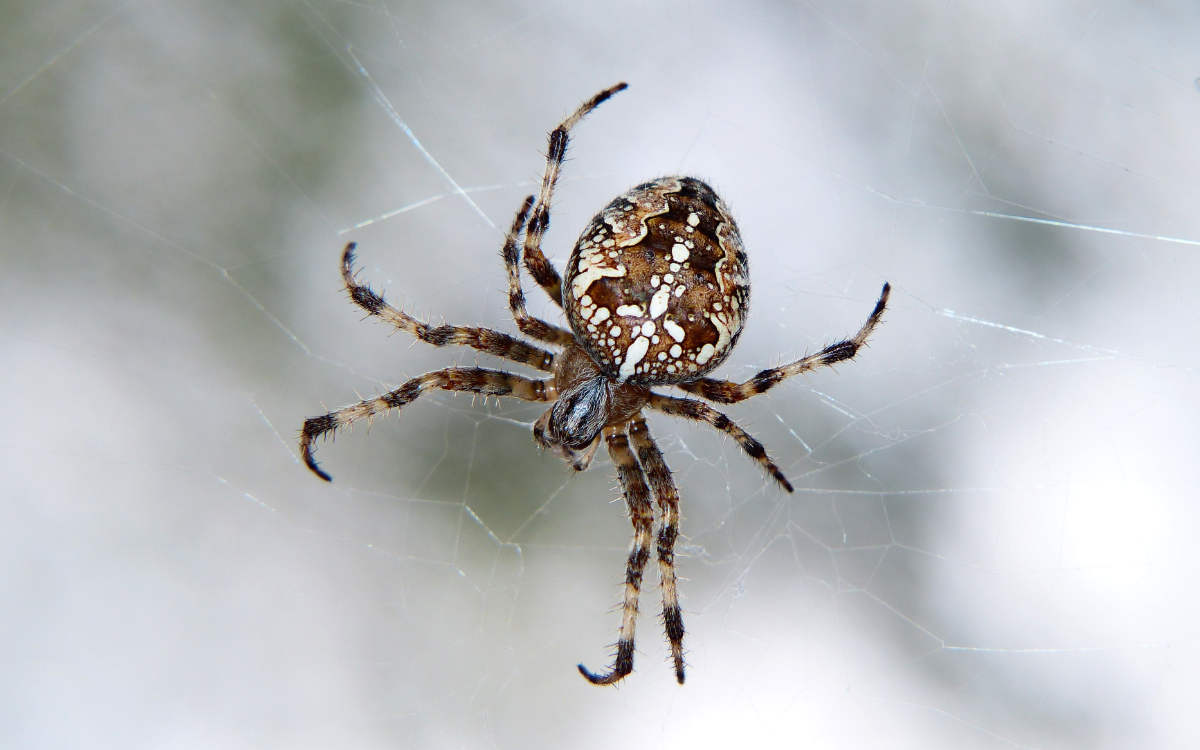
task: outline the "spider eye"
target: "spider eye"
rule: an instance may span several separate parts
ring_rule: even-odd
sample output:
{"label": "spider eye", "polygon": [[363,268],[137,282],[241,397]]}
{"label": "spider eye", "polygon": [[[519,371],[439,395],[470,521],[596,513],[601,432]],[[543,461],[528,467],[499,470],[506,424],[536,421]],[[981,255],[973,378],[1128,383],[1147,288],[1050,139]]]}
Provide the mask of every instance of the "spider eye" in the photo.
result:
{"label": "spider eye", "polygon": [[552,440],[572,450],[581,450],[591,444],[607,421],[611,394],[609,382],[605,376],[597,376],[568,389],[560,395],[551,409],[549,431]]}

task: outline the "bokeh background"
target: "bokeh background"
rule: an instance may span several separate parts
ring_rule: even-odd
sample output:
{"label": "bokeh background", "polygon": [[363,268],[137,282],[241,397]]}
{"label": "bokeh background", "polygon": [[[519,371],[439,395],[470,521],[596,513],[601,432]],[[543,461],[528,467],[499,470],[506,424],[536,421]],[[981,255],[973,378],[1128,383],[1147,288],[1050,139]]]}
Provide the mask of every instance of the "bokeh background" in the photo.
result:
{"label": "bokeh background", "polygon": [[[1197,600],[1197,271],[1200,266],[1200,7],[1191,2],[623,2],[47,1],[3,3],[0,48],[0,343],[3,353],[0,742],[4,747],[744,747],[1167,748],[1196,746]],[[415,315],[512,331],[498,252],[502,230],[541,175],[546,132],[581,100],[620,79],[632,84],[577,128],[545,247],[560,265],[585,221],[615,194],[651,176],[684,172],[708,179],[735,210],[750,252],[754,295],[747,332],[720,374],[742,378],[855,331],[886,279],[895,287],[886,321],[858,360],[796,380],[728,411],[766,444],[799,489],[785,496],[722,435],[660,416],[650,420],[683,491],[682,586],[690,670],[686,687],[674,685],[648,579],[634,676],[614,690],[587,686],[574,664],[603,667],[615,635],[629,528],[607,457],[578,477],[528,438],[538,407],[439,393],[319,449],[334,484],[320,483],[296,459],[301,420],[450,363],[500,364],[472,352],[415,345],[352,308],[339,288],[338,252],[358,240],[363,277]],[[553,318],[553,306],[531,287],[532,309]]]}

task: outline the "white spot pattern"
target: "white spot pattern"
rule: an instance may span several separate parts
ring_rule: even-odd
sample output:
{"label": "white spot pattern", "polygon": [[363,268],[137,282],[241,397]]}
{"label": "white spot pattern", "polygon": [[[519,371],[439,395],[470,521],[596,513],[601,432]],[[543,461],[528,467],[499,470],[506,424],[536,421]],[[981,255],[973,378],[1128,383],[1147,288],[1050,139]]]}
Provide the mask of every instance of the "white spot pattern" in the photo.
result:
{"label": "white spot pattern", "polygon": [[669,287],[662,287],[655,292],[650,302],[649,309],[649,314],[651,318],[659,318],[667,309],[671,291]]}
{"label": "white spot pattern", "polygon": [[619,372],[619,376],[621,380],[626,380],[634,374],[635,368],[645,355],[649,347],[650,343],[648,338],[639,336],[630,346],[625,360],[621,365]]}
{"label": "white spot pattern", "polygon": [[682,342],[686,336],[684,329],[672,320],[669,319],[664,321],[663,325],[669,335],[677,342]]}
{"label": "white spot pattern", "polygon": [[[615,200],[593,219],[581,236],[567,267],[564,302],[575,336],[594,359],[616,379],[647,384],[684,382],[707,372],[725,359],[741,331],[748,297],[746,258],[735,224],[723,202],[705,184],[693,178],[670,177],[637,186]],[[669,213],[659,221],[650,220]]]}

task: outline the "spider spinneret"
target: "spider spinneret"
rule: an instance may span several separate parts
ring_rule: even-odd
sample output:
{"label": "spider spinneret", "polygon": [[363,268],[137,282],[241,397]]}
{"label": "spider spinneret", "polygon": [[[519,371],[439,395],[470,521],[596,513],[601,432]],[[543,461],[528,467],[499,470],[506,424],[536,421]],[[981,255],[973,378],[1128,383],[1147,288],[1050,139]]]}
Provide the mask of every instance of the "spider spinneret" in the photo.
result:
{"label": "spider spinneret", "polygon": [[[683,626],[674,565],[674,548],[679,532],[678,491],[641,413],[647,408],[708,424],[732,437],[785,491],[794,489],[758,441],[704,401],[655,393],[651,386],[673,386],[716,403],[735,403],[760,394],[786,378],[854,357],[881,319],[891,288],[885,284],[872,312],[856,335],[787,365],[766,369],[742,383],[705,377],[728,357],[742,330],[749,303],[748,264],[740,235],[727,207],[707,184],[693,177],[670,176],[643,183],[617,197],[589,223],[574,247],[564,280],[545,257],[540,244],[549,222],[549,206],[573,125],[627,84],[620,83],[593,96],[550,133],[546,168],[538,195],[527,197],[515,217],[502,248],[509,284],[509,308],[521,333],[563,350],[556,354],[492,329],[449,325],[433,327],[395,308],[353,275],[354,242],[344,248],[342,277],[352,300],[368,313],[435,346],[462,345],[551,374],[542,380],[476,367],[453,367],[420,375],[387,393],[305,421],[300,436],[300,452],[309,469],[327,481],[332,478],[315,462],[314,442],[358,421],[408,404],[430,389],[464,391],[553,403],[533,425],[534,441],[558,454],[576,471],[587,469],[602,439],[616,468],[635,534],[626,566],[622,619],[612,668],[597,674],[579,664],[580,673],[593,684],[614,684],[632,671],[636,621],[643,575],[654,541],[662,594],[662,615],[678,683],[684,683]],[[564,311],[571,330],[559,328],[528,314],[520,279],[522,256],[528,273]],[[660,511],[656,537],[653,501]]]}

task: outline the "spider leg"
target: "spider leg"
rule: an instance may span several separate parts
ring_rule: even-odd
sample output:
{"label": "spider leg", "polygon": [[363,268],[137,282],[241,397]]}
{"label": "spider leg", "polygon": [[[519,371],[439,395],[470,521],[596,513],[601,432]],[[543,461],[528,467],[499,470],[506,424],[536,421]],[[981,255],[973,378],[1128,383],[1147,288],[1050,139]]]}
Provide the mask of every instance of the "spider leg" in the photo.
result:
{"label": "spider leg", "polygon": [[448,325],[431,326],[410,316],[386,302],[384,298],[366,285],[357,282],[352,268],[356,243],[351,242],[345,248],[342,259],[342,273],[345,286],[353,302],[370,314],[379,318],[427,343],[437,346],[454,345],[468,346],[480,351],[548,372],[553,370],[554,354],[503,333],[486,328]]}
{"label": "spider leg", "polygon": [[676,574],[674,564],[674,550],[679,531],[679,498],[677,489],[671,477],[671,472],[650,433],[645,420],[638,416],[632,422],[629,429],[629,435],[639,461],[645,472],[660,510],[662,520],[657,539],[657,546],[664,626],[671,650],[678,684],[683,684],[685,679],[682,644],[684,633],[681,611],[678,600]]}
{"label": "spider leg", "polygon": [[614,684],[629,674],[633,667],[634,638],[642,579],[649,556],[649,548],[652,536],[653,516],[649,488],[642,470],[629,446],[629,440],[622,428],[608,427],[604,432],[609,454],[615,464],[634,530],[634,536],[627,563],[621,623],[613,666],[605,673],[593,673],[581,664],[577,666],[581,674],[592,683],[598,685]]}
{"label": "spider leg", "polygon": [[648,403],[650,407],[669,414],[707,423],[735,439],[747,454],[758,462],[770,476],[789,492],[793,492],[793,487],[776,464],[767,456],[763,445],[735,423],[726,415],[698,400],[673,397],[652,393]]}
{"label": "spider leg", "polygon": [[313,453],[313,443],[317,438],[382,412],[403,407],[428,390],[467,391],[497,396],[511,396],[530,401],[553,401],[557,394],[550,380],[535,380],[496,370],[453,367],[427,373],[412,379],[388,393],[350,405],[324,415],[305,420],[300,436],[300,452],[307,466],[322,479],[331,482],[331,476],[318,466]]}
{"label": "spider leg", "polygon": [[790,364],[761,371],[748,381],[740,383],[709,378],[703,378],[678,386],[682,389],[718,403],[736,403],[764,392],[786,378],[853,358],[878,324],[885,309],[890,292],[890,285],[885,283],[878,301],[865,323],[853,337],[830,345],[818,352]]}
{"label": "spider leg", "polygon": [[536,203],[533,208],[525,238],[524,247],[525,264],[531,275],[553,300],[561,306],[561,277],[545,256],[541,248],[541,240],[549,224],[549,213],[553,190],[566,152],[569,131],[585,116],[613,95],[627,87],[626,83],[622,82],[600,92],[584,103],[571,115],[564,120],[550,133],[546,167]]}
{"label": "spider leg", "polygon": [[509,285],[509,306],[514,319],[520,331],[536,339],[561,346],[566,346],[574,342],[573,336],[569,331],[559,328],[529,314],[525,305],[526,299],[520,282],[520,262],[521,246],[519,240],[520,232],[524,227],[535,197],[530,195],[525,200],[518,212],[506,237],[502,250],[502,254],[506,267]]}

